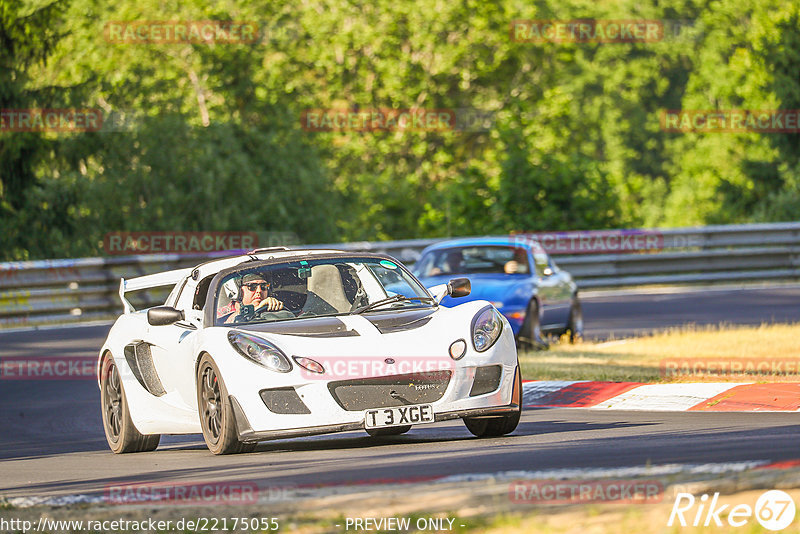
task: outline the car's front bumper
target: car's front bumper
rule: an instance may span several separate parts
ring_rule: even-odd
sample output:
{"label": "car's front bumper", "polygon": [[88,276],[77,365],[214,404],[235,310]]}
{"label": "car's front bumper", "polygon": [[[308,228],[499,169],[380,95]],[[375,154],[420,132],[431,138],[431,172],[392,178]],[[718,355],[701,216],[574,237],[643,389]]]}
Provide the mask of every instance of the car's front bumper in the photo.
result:
{"label": "car's front bumper", "polygon": [[[361,316],[347,316],[339,318],[358,335],[322,340],[297,336],[264,335],[270,342],[279,347],[293,363],[291,371],[278,373],[255,364],[228,347],[229,341],[224,337],[208,347],[220,368],[233,407],[240,440],[251,441],[363,429],[367,410],[416,405],[430,405],[437,421],[461,417],[496,416],[511,410],[515,373],[518,365],[515,339],[509,323],[504,319],[503,329],[495,343],[485,352],[476,351],[471,341],[471,321],[489,302],[472,302],[435,314],[428,324],[391,333],[381,332]],[[468,343],[465,354],[456,361],[449,356],[449,347],[458,340]],[[312,358],[324,370],[315,374],[302,368],[296,358]]]}
{"label": "car's front bumper", "polygon": [[[275,413],[261,396],[263,382],[254,380],[252,375],[244,382],[228,389],[240,439],[244,441],[255,441],[365,429],[365,411],[403,405],[431,404],[437,422],[464,417],[497,416],[519,409],[512,401],[515,375],[518,364],[514,338],[509,328],[487,352],[477,353],[472,350],[461,360],[453,362],[445,389],[433,397],[427,396],[423,376],[425,372],[402,375],[416,385],[416,395],[406,395],[408,381],[399,386],[376,388],[373,393],[362,387],[358,394],[348,393],[349,383],[337,390],[332,387],[333,381],[323,380],[304,380],[293,383],[283,383],[279,389],[292,389],[305,413]],[[481,382],[478,375],[491,367],[495,374],[488,387],[481,389],[476,387]],[[389,395],[389,389],[397,389],[400,395]],[[344,397],[350,396],[351,405]]]}
{"label": "car's front bumper", "polygon": [[[252,429],[241,407],[235,397],[230,396],[231,403],[236,420],[237,430],[239,440],[245,442],[253,442],[309,436],[332,433],[363,430],[365,428],[364,421],[349,423],[295,428],[279,430],[266,430],[256,431]],[[486,408],[476,408],[472,409],[439,413],[435,414],[435,422],[439,422],[467,417],[493,417],[507,415],[520,410],[520,405],[513,403],[507,406]]]}

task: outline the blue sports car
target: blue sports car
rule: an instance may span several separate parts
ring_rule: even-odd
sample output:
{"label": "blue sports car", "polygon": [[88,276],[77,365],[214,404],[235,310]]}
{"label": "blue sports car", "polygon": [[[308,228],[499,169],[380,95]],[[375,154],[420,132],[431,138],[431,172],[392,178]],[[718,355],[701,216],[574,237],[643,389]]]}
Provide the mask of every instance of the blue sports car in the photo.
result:
{"label": "blue sports car", "polygon": [[415,276],[428,287],[445,283],[455,276],[468,278],[473,286],[470,295],[455,301],[446,296],[441,305],[451,306],[470,300],[484,299],[490,301],[508,319],[519,345],[545,346],[542,334],[568,334],[571,342],[583,335],[583,319],[577,286],[568,272],[560,270],[538,242],[523,236],[502,236],[458,239],[437,243],[424,249],[413,269]]}

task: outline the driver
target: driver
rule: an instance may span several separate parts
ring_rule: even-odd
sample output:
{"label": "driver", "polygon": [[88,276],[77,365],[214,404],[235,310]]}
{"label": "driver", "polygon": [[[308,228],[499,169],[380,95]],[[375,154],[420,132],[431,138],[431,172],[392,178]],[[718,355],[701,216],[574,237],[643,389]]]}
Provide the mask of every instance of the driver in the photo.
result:
{"label": "driver", "polygon": [[450,250],[446,252],[444,260],[439,267],[434,267],[430,270],[429,275],[430,276],[449,274],[458,274],[462,272],[463,262],[463,252],[459,249],[457,250]]}
{"label": "driver", "polygon": [[513,259],[505,263],[504,268],[504,272],[507,274],[524,274],[528,273],[528,268],[527,253],[525,249],[521,248],[514,248]]}
{"label": "driver", "polygon": [[281,301],[276,298],[269,295],[270,283],[266,281],[263,275],[256,273],[250,273],[243,276],[241,280],[236,282],[240,289],[237,296],[234,299],[234,312],[225,321],[225,323],[232,323],[242,312],[245,306],[253,306],[253,313],[256,314],[263,312],[275,312],[283,309],[284,305]]}

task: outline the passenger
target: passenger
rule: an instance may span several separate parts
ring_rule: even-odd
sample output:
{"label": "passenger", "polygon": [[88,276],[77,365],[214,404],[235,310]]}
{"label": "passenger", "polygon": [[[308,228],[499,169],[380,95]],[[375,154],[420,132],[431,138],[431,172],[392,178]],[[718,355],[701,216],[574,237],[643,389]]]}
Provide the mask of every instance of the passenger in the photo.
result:
{"label": "passenger", "polygon": [[451,250],[446,253],[444,261],[440,267],[433,267],[428,276],[458,274],[462,273],[463,255],[462,250]]}

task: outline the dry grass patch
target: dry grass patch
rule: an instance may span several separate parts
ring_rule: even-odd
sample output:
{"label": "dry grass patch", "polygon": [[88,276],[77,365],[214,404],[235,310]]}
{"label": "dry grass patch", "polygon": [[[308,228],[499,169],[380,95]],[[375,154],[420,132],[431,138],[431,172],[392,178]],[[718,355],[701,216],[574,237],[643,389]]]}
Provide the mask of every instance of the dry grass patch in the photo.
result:
{"label": "dry grass patch", "polygon": [[[800,324],[764,324],[756,327],[728,326],[689,326],[642,337],[596,343],[587,342],[571,345],[561,340],[546,351],[520,353],[524,379],[539,380],[596,380],[650,382],[727,381],[784,382],[800,381]],[[683,372],[693,367],[699,370],[713,368],[723,370],[704,374],[667,372],[674,367]],[[742,372],[732,372],[727,369],[735,365],[742,366]]]}

